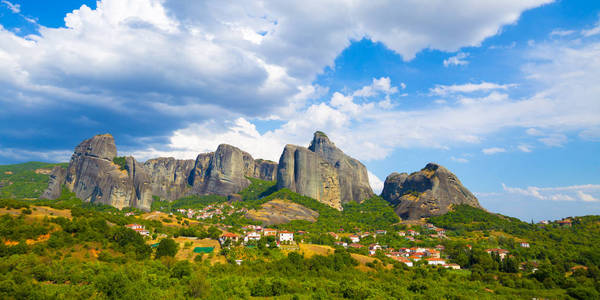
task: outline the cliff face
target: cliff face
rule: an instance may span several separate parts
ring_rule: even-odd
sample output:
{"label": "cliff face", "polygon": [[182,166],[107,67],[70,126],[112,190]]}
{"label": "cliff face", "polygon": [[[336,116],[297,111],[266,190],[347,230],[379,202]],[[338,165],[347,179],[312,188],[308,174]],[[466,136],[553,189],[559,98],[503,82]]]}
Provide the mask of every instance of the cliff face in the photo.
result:
{"label": "cliff face", "polygon": [[151,194],[170,201],[183,197],[190,191],[191,187],[190,176],[195,165],[195,160],[178,160],[170,157],[168,158],[161,158],[151,159],[145,162],[144,166],[147,172],[151,182]]}
{"label": "cliff face", "polygon": [[191,194],[204,195],[209,194],[228,195],[238,193],[251,183],[246,177],[253,177],[273,181],[276,177],[277,164],[271,161],[254,160],[251,155],[233,146],[221,144],[215,152],[199,154],[195,160],[179,160],[172,158],[161,158],[151,159],[143,164],[128,156],[121,167],[113,162],[117,154],[114,138],[109,134],[95,136],[81,143],[76,147],[67,170],[54,168],[48,186],[42,197],[54,200],[60,196],[62,183],[82,200],[110,205],[120,208],[127,207],[135,207],[146,210],[151,209],[152,195],[171,201]]}
{"label": "cliff face", "polygon": [[339,180],[337,172],[334,166],[317,154],[303,147],[292,145],[286,145],[280,159],[277,176],[277,183],[278,189],[286,188],[303,195],[313,198],[338,210],[342,210],[341,194]]}
{"label": "cliff face", "polygon": [[402,219],[417,219],[434,215],[440,215],[446,213],[452,205],[461,204],[465,204],[480,208],[481,207],[477,199],[469,190],[465,188],[457,177],[444,167],[433,163],[430,163],[420,171],[409,175],[406,173],[393,173],[386,178],[382,195],[385,200],[396,206],[395,211]]}
{"label": "cliff face", "polygon": [[49,182],[48,184],[48,188],[45,190],[40,198],[45,199],[55,199],[61,196],[61,192],[62,186],[65,182],[67,171],[66,169],[60,166],[55,166],[50,174]]}
{"label": "cliff face", "polygon": [[278,188],[288,188],[298,193],[315,199],[337,209],[341,209],[343,204],[353,201],[360,202],[374,195],[368,181],[367,171],[364,165],[357,160],[346,155],[340,150],[322,132],[316,132],[309,148],[291,145],[286,146],[279,162],[277,176]]}
{"label": "cliff face", "polygon": [[131,206],[149,210],[152,199],[151,196],[149,179],[142,165],[138,163],[132,157],[126,158],[126,170],[122,170],[112,161],[117,153],[113,137],[108,134],[96,136],[83,142],[76,147],[68,168],[65,181],[66,186],[84,201],[106,204],[121,208]]}
{"label": "cliff face", "polygon": [[355,202],[359,202],[374,195],[370,186],[366,167],[359,161],[345,154],[335,146],[323,132],[316,132],[310,145],[309,149],[323,158],[336,168],[338,175],[342,203]]}

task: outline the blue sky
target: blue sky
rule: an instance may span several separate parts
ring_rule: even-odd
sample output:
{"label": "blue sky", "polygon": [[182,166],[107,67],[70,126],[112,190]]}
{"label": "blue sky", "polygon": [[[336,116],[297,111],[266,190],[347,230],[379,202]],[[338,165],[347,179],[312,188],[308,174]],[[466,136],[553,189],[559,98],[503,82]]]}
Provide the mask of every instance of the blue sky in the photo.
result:
{"label": "blue sky", "polygon": [[341,149],[364,162],[372,174],[370,183],[377,191],[389,173],[419,171],[429,161],[437,162],[454,171],[487,209],[527,220],[553,219],[573,215],[600,214],[600,4],[595,1],[508,0],[504,1],[455,0],[451,5],[431,2],[397,1],[386,2],[300,1],[225,4],[221,1],[194,2],[147,0],[66,1],[40,6],[39,1],[1,0],[0,11],[0,164],[34,161],[67,161],[76,143],[95,134],[109,132],[115,136],[120,153],[143,160],[158,156],[193,158],[199,153],[214,150],[219,143],[231,143],[258,157],[277,160],[286,143],[307,145],[315,130],[324,130]]}

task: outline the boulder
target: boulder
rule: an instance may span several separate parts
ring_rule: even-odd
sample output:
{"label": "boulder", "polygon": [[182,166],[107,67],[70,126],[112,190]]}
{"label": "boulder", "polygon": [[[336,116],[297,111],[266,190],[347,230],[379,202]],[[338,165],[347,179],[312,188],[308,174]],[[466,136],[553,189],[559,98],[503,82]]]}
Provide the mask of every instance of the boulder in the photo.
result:
{"label": "boulder", "polygon": [[395,213],[403,219],[416,219],[444,214],[448,212],[452,205],[465,204],[478,208],[482,208],[477,199],[469,190],[465,188],[457,177],[444,167],[433,163],[429,163],[421,171],[410,174],[404,173],[392,173],[386,178],[381,196],[395,207]]}

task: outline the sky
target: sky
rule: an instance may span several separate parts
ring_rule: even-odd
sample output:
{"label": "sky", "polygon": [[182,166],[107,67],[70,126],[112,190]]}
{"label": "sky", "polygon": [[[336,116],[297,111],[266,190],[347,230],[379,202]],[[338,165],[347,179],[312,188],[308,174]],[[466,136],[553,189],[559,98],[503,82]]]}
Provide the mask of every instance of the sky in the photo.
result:
{"label": "sky", "polygon": [[111,133],[115,138],[120,155],[132,155],[140,161],[161,156],[191,159],[224,143],[235,145],[256,157],[277,161],[285,144],[308,145],[315,130],[324,131],[337,146],[366,165],[373,189],[378,193],[390,172],[417,172],[429,162],[437,162],[454,172],[488,210],[530,221],[600,213],[600,1],[507,0],[503,1],[460,0],[448,1],[344,1],[340,0],[268,1],[204,1],[138,0],[66,1],[0,0],[0,164],[34,161],[67,162],[76,144],[96,134]]}

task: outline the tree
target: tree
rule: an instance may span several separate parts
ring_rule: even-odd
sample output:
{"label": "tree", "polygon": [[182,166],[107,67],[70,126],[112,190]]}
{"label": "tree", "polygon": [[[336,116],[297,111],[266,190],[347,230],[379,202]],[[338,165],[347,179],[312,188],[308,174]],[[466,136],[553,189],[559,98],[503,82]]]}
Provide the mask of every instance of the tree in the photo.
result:
{"label": "tree", "polygon": [[161,240],[156,250],[156,258],[159,258],[165,256],[169,256],[174,257],[176,254],[178,250],[178,245],[173,239],[167,238]]}

